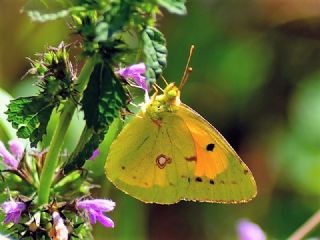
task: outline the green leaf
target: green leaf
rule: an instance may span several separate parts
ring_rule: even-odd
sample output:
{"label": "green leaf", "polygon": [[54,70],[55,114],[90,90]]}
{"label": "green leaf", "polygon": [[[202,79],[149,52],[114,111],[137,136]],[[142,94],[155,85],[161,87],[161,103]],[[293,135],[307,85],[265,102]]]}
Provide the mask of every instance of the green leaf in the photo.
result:
{"label": "green leaf", "polygon": [[119,116],[119,110],[126,106],[127,100],[127,95],[120,82],[115,75],[113,71],[109,65],[102,63],[98,63],[95,67],[91,76],[88,86],[84,92],[84,95],[82,101],[83,109],[87,126],[94,129],[97,133],[102,131],[105,132],[107,131],[109,125],[113,122],[114,118]]}
{"label": "green leaf", "polygon": [[64,172],[67,173],[75,169],[79,169],[84,165],[85,161],[89,159],[94,151],[104,139],[104,137],[110,126],[115,118],[119,117],[119,113],[122,108],[126,107],[128,101],[128,97],[119,80],[117,79],[109,65],[104,63],[99,63],[95,66],[88,85],[84,93],[82,104],[84,113],[84,117],[86,121],[86,127],[81,137],[80,141],[83,141],[82,146],[73,153],[64,168]]}
{"label": "green leaf", "polygon": [[90,136],[91,135],[79,151],[76,152],[71,155],[69,160],[65,165],[63,169],[64,169],[64,174],[66,174],[72,171],[72,170],[79,169],[85,164],[85,161],[89,159],[94,151],[98,148],[99,144],[103,141],[104,137],[104,133],[96,134],[98,133],[93,133],[93,129],[89,129],[87,130],[91,132]]}
{"label": "green leaf", "polygon": [[176,14],[183,15],[187,13],[187,12],[185,4],[186,1],[184,0],[158,0],[158,4],[166,9],[170,12]]}
{"label": "green leaf", "polygon": [[158,77],[162,74],[163,70],[167,63],[167,54],[166,41],[163,35],[160,31],[155,28],[151,27],[147,27],[142,34],[142,38],[144,43],[144,47],[143,49],[145,57],[145,63],[147,67],[146,77],[149,83],[155,82]]}
{"label": "green leaf", "polygon": [[38,11],[28,11],[28,16],[34,21],[43,22],[50,21],[65,17],[69,14],[69,11],[67,10],[62,10],[60,11],[55,13],[47,14],[43,14]]}
{"label": "green leaf", "polygon": [[20,138],[29,138],[32,147],[36,147],[37,143],[42,140],[43,137],[46,133],[46,129],[52,112],[55,106],[55,103],[42,96],[33,96],[29,97],[23,97],[12,100],[8,106],[7,114],[8,116],[8,121],[11,122],[13,127],[17,129],[17,136]]}
{"label": "green leaf", "polygon": [[25,5],[23,8],[23,11],[27,12],[28,16],[31,17],[32,20],[37,21],[43,22],[53,20],[67,16],[69,13],[69,8],[70,8],[75,5],[76,1],[77,0],[29,0]]}
{"label": "green leaf", "polygon": [[31,60],[32,68],[27,72],[36,76],[39,80],[37,83],[41,90],[38,96],[24,97],[11,101],[6,112],[8,116],[8,120],[17,131],[17,136],[21,138],[30,138],[31,146],[35,147],[39,141],[42,141],[43,137],[47,132],[47,126],[54,108],[59,106],[61,102],[71,98],[76,94],[73,81],[75,77],[68,53],[69,47],[62,42],[57,48],[49,47],[47,52],[41,55],[40,60]]}

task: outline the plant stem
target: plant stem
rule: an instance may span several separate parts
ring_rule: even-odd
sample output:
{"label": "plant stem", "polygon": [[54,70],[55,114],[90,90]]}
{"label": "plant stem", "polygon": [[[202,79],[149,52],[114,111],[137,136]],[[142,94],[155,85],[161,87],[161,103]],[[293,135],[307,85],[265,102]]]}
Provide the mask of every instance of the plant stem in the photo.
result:
{"label": "plant stem", "polygon": [[[74,99],[69,99],[65,104],[62,111],[58,124],[53,135],[47,155],[44,164],[41,174],[40,180],[40,184],[38,192],[38,204],[41,205],[48,203],[52,181],[58,162],[58,156],[64,140],[67,130],[69,126],[75,110],[76,106]],[[82,94],[88,83],[96,61],[94,57],[88,59],[82,69],[77,82],[76,89],[78,93],[75,99],[78,103],[82,95]]]}
{"label": "plant stem", "polygon": [[316,227],[320,222],[320,208],[317,212],[300,227],[287,239],[292,240],[298,240],[302,239]]}

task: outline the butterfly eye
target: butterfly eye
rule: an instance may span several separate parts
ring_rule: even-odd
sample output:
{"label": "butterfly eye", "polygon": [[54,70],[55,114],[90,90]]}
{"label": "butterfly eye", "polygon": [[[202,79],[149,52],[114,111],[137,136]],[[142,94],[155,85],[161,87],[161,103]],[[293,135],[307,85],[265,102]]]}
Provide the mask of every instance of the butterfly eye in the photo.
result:
{"label": "butterfly eye", "polygon": [[168,93],[169,96],[172,97],[176,97],[177,95],[177,91],[173,89],[174,90],[170,90]]}

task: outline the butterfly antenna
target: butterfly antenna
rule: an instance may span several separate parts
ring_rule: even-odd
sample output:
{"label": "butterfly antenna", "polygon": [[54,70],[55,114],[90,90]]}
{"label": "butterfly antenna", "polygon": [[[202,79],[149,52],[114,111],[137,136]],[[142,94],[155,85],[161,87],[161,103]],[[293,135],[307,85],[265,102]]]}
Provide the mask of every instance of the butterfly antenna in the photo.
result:
{"label": "butterfly antenna", "polygon": [[154,86],[159,89],[163,92],[165,91],[156,83],[154,83]]}
{"label": "butterfly antenna", "polygon": [[158,89],[154,83],[152,86],[155,91],[155,94],[153,95],[157,95],[159,91],[158,90]]}
{"label": "butterfly antenna", "polygon": [[161,75],[162,80],[164,81],[167,86],[168,84],[167,80],[162,76],[164,75]]}
{"label": "butterfly antenna", "polygon": [[190,61],[195,47],[194,45],[191,45],[188,58],[187,63],[185,68],[184,73],[179,86],[179,89],[181,89],[187,81],[189,76],[192,71],[192,68],[190,67],[189,66]]}

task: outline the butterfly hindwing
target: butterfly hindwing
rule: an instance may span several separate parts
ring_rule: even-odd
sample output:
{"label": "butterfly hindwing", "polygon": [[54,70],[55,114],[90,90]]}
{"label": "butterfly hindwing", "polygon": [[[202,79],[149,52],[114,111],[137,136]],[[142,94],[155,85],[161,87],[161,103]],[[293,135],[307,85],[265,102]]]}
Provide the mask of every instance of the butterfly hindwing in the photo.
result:
{"label": "butterfly hindwing", "polygon": [[194,167],[194,163],[183,160],[184,156],[193,156],[195,153],[191,134],[182,120],[178,117],[170,113],[165,113],[162,121],[159,125],[145,115],[141,114],[133,119],[122,131],[112,145],[111,149],[106,162],[106,172],[108,177],[117,187],[131,195],[145,202],[172,203],[179,201],[181,196],[185,196],[190,180],[190,176],[193,175]]}

